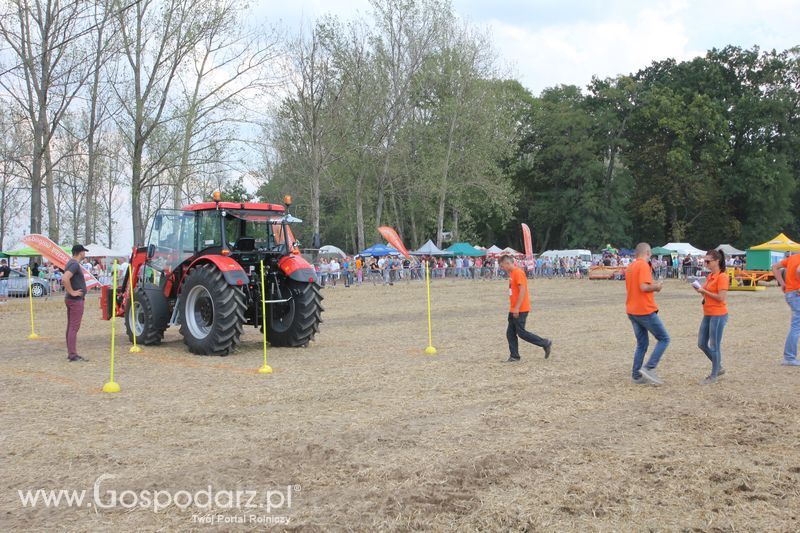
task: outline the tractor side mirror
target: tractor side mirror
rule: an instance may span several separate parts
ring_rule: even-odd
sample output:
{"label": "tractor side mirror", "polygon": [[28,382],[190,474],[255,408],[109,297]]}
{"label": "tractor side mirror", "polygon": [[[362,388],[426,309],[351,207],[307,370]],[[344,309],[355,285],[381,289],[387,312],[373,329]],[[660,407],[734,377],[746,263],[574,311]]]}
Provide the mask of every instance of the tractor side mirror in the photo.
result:
{"label": "tractor side mirror", "polygon": [[152,259],[155,254],[155,246],[154,244],[150,244],[147,249],[147,257],[148,259]]}

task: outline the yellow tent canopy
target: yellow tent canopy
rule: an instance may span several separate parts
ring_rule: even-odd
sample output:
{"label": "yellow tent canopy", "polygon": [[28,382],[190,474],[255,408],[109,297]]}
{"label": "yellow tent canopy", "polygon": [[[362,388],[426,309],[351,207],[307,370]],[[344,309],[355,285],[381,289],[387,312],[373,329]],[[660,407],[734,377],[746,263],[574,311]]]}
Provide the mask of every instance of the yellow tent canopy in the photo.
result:
{"label": "yellow tent canopy", "polygon": [[790,239],[785,234],[781,233],[779,235],[764,243],[750,248],[750,250],[764,250],[779,251],[800,252],[800,244]]}

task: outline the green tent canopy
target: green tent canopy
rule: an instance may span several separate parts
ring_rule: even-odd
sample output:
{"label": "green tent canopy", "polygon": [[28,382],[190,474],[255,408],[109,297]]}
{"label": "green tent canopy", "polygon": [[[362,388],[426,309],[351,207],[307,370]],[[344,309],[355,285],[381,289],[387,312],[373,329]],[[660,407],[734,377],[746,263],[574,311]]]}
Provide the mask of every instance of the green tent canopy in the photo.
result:
{"label": "green tent canopy", "polygon": [[651,252],[653,256],[669,256],[676,252],[673,251],[673,250],[662,247],[656,247],[651,249]]}
{"label": "green tent canopy", "polygon": [[469,244],[470,243],[462,242],[460,243],[456,243],[451,246],[444,251],[450,254],[457,256],[470,256],[474,257],[487,255],[484,251],[478,250]]}

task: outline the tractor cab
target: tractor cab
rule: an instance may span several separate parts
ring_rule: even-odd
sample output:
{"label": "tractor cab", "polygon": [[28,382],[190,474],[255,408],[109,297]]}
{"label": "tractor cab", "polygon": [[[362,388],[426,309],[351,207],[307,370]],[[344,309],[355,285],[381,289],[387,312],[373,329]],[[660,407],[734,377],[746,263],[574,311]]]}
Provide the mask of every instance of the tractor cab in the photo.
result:
{"label": "tractor cab", "polygon": [[[146,263],[143,275],[146,282],[165,288],[171,276],[182,274],[182,270],[191,265],[200,257],[218,255],[232,259],[249,275],[264,260],[266,269],[275,269],[282,257],[297,252],[298,245],[289,225],[302,221],[286,213],[284,206],[264,203],[210,202],[190,205],[179,210],[160,209],[154,217],[148,241]],[[171,286],[177,287],[176,279]]]}

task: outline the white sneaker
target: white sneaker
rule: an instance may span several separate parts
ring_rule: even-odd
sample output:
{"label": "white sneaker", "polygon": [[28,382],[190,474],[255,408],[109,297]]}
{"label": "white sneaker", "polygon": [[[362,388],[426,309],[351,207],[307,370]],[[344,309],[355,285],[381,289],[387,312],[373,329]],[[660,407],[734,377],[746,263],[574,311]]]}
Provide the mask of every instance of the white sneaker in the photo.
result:
{"label": "white sneaker", "polygon": [[656,374],[655,369],[647,369],[646,367],[642,367],[640,370],[641,375],[647,380],[656,385],[663,385],[664,381]]}

